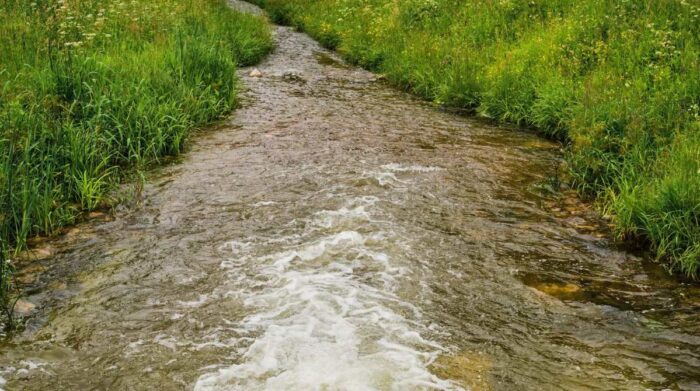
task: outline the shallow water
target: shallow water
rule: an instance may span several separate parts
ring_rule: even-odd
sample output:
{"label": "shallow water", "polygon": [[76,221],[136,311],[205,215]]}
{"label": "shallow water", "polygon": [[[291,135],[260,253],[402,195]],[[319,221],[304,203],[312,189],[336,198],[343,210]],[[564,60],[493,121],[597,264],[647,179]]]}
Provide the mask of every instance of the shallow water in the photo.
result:
{"label": "shallow water", "polygon": [[88,223],[49,245],[49,257],[26,264],[26,300],[37,306],[24,331],[0,345],[0,388],[23,390],[55,389],[336,390],[471,389],[475,390],[552,389],[700,389],[700,297],[697,287],[666,277],[658,268],[610,245],[603,226],[576,200],[547,192],[547,179],[556,173],[560,157],[558,146],[529,135],[444,112],[385,85],[376,75],[345,65],[306,36],[282,27],[276,28],[277,51],[258,67],[264,77],[252,78],[243,70],[245,104],[228,123],[199,137],[183,161],[159,170],[144,190],[140,205],[117,212],[115,218]]}

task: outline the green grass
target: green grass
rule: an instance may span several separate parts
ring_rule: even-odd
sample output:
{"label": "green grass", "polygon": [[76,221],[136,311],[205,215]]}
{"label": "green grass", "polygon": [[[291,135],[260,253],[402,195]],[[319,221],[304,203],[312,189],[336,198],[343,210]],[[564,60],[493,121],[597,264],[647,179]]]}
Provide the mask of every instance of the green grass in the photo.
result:
{"label": "green grass", "polygon": [[571,181],[583,195],[597,199],[602,208],[616,217],[615,225],[618,236],[644,242],[674,270],[697,278],[700,261],[700,3],[696,0],[372,0],[255,0],[278,22],[294,25],[361,66],[385,74],[392,83],[440,104],[471,109],[483,116],[536,129],[545,135],[566,142]]}
{"label": "green grass", "polygon": [[272,49],[272,39],[265,19],[232,11],[223,0],[161,0],[139,1],[98,0],[4,0],[0,6],[0,255],[0,298],[7,303],[10,286],[9,266],[5,261],[11,251],[22,248],[31,235],[53,233],[61,226],[72,223],[84,212],[107,205],[111,202],[108,195],[131,168],[159,161],[165,156],[180,154],[193,128],[217,119],[235,107],[237,86],[236,66],[254,64]]}

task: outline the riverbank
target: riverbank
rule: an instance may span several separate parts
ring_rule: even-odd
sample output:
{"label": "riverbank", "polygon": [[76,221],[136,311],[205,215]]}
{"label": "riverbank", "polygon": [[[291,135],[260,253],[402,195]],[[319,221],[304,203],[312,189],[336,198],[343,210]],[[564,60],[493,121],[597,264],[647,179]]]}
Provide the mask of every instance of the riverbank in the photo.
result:
{"label": "riverbank", "polygon": [[275,51],[252,69],[240,69],[242,106],[215,130],[196,136],[177,164],[164,165],[149,173],[140,202],[107,218],[93,220],[36,247],[37,257],[16,276],[23,282],[23,309],[30,313],[22,331],[0,340],[0,374],[9,390],[158,389],[425,389],[458,390],[583,389],[698,389],[700,286],[685,284],[658,272],[658,268],[614,247],[574,199],[559,205],[561,198],[541,186],[561,162],[560,145],[532,135],[452,113],[387,85],[377,75],[349,65],[293,28],[274,26]]}
{"label": "riverbank", "polygon": [[700,50],[700,6],[684,1],[649,0],[623,3],[606,0],[568,1],[486,1],[418,0],[396,2],[388,0],[254,0],[267,9],[275,21],[296,26],[356,64],[384,74],[389,81],[438,104],[471,109],[483,116],[536,129],[543,134],[567,142],[569,179],[583,196],[595,198],[604,213],[613,215],[617,238],[635,241],[651,248],[658,258],[666,261],[671,270],[695,277],[700,263]]}
{"label": "riverbank", "polygon": [[[34,2],[27,0],[9,0],[0,5],[0,173],[0,253],[23,247],[28,237],[38,234],[51,234],[64,225],[73,223],[83,213],[113,204],[108,195],[133,168],[159,162],[163,157],[181,153],[193,129],[216,120],[236,106],[237,86],[236,67],[256,63],[272,49],[272,41],[267,22],[262,18],[234,11],[222,0],[191,1],[187,0],[161,0],[145,2],[89,1]],[[10,288],[9,271],[11,266],[0,258],[0,298]]]}

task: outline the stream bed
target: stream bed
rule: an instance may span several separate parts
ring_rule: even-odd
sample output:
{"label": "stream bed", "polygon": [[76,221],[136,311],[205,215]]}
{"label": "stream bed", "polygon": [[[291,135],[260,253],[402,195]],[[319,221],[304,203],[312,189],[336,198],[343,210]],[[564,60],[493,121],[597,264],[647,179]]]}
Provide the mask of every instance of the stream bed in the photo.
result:
{"label": "stream bed", "polygon": [[257,67],[263,76],[251,77],[251,69],[240,70],[245,88],[242,107],[220,127],[199,135],[181,161],[154,171],[137,204],[77,227],[47,245],[19,270],[25,295],[21,305],[30,315],[24,330],[0,343],[0,389],[13,390],[538,390],[700,390],[700,289],[666,275],[658,266],[613,246],[605,226],[586,205],[549,187],[561,159],[560,146],[532,135],[447,112],[386,85],[377,75],[347,65],[304,34],[276,26],[276,51]]}

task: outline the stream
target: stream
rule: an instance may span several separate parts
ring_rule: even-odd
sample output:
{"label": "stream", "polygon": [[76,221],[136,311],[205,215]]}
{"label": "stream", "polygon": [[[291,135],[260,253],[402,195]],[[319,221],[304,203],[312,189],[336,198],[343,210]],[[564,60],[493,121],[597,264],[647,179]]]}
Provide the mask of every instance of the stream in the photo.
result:
{"label": "stream", "polygon": [[[533,135],[445,111],[388,86],[379,76],[348,65],[307,36],[287,27],[275,26],[276,51],[257,67],[263,77],[251,77],[251,68],[241,70],[243,105],[225,123],[196,137],[189,152],[180,161],[153,171],[136,204],[83,224],[50,241],[19,269],[24,291],[23,306],[32,310],[24,330],[0,343],[0,389],[11,390],[617,390],[700,390],[700,288],[666,275],[658,265],[614,246],[603,220],[567,192],[550,191],[562,157],[560,146]],[[257,12],[254,6],[233,4]]]}

